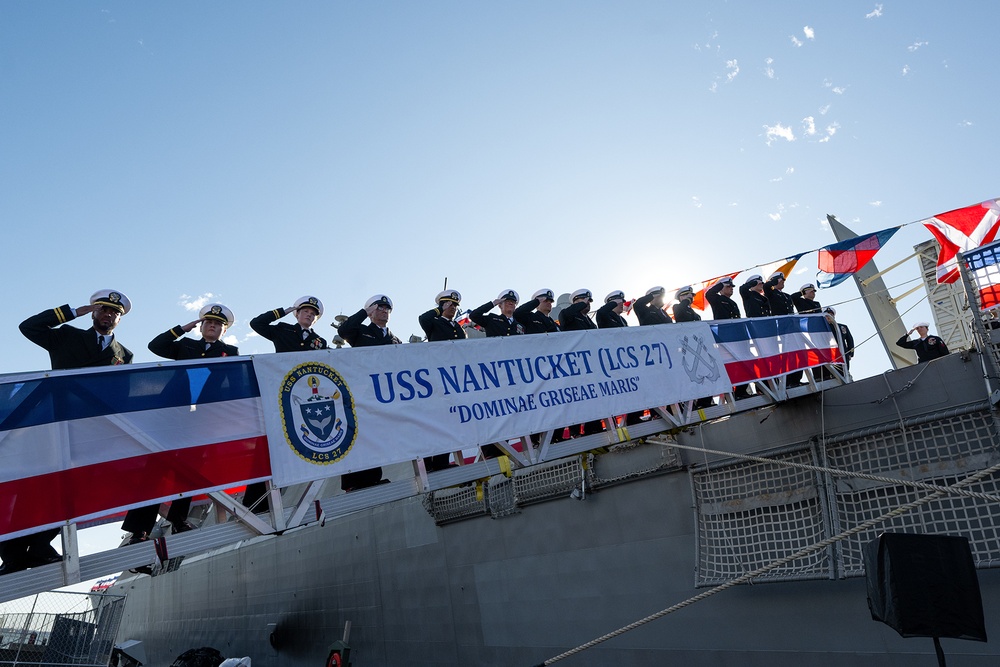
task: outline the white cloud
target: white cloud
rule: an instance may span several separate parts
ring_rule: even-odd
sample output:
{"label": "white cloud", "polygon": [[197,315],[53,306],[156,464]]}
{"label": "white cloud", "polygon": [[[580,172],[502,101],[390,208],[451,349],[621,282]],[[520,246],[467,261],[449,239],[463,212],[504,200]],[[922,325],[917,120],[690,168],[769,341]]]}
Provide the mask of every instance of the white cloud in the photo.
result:
{"label": "white cloud", "polygon": [[816,134],[816,128],[813,116],[808,116],[802,120],[804,128],[804,133],[811,136]]}
{"label": "white cloud", "polygon": [[959,123],[960,128],[961,127],[969,127],[973,125],[973,122],[968,120],[964,120]]}
{"label": "white cloud", "polygon": [[717,92],[718,84],[717,82],[713,82],[709,87],[709,91],[713,93]]}
{"label": "white cloud", "polygon": [[910,72],[910,68],[909,65],[904,65],[902,69],[902,75],[905,76]]}
{"label": "white cloud", "polygon": [[794,167],[788,167],[785,172],[786,174],[790,174],[789,175],[794,173],[795,169]]}
{"label": "white cloud", "polygon": [[229,345],[237,346],[239,342],[238,336],[232,335],[227,335],[222,338],[223,342]]}
{"label": "white cloud", "polygon": [[819,143],[825,143],[829,141],[832,136],[836,134],[836,133],[840,127],[839,123],[834,122],[826,127],[825,131],[826,135],[824,138],[820,139]]}
{"label": "white cloud", "polygon": [[773,213],[769,213],[768,215],[773,221],[777,221],[781,219],[782,215],[785,210],[785,206],[782,202],[777,205],[777,211]]}
{"label": "white cloud", "polygon": [[926,41],[921,42],[916,42],[906,48],[908,51],[913,52],[917,51],[920,48],[929,44],[930,43]]}
{"label": "white cloud", "polygon": [[699,197],[695,196],[692,196],[692,201],[693,205],[697,208],[702,208],[703,205]]}
{"label": "white cloud", "polygon": [[777,177],[769,179],[769,182],[773,183],[777,182],[781,182],[783,179],[782,175]]}
{"label": "white cloud", "polygon": [[774,59],[769,57],[765,59],[765,67],[764,71],[766,76],[770,79],[775,79],[775,73],[772,66]]}
{"label": "white cloud", "polygon": [[881,200],[877,200],[875,201],[869,202],[869,205],[873,207],[879,207],[883,204]]}
{"label": "white cloud", "polygon": [[803,46],[803,42],[793,35],[794,36],[790,36],[790,38],[794,46],[799,47]]}
{"label": "white cloud", "polygon": [[883,13],[883,3],[877,3],[874,9],[865,16],[866,19],[869,19],[881,17]]}
{"label": "white cloud", "polygon": [[811,40],[815,40],[815,32],[813,28],[809,26],[804,26],[803,32],[807,39]]}
{"label": "white cloud", "polygon": [[206,293],[196,297],[184,294],[179,297],[179,305],[182,305],[186,310],[196,312],[198,311],[212,299],[213,299],[215,295],[211,293]]}
{"label": "white cloud", "polygon": [[258,333],[252,330],[248,332],[244,339],[244,340],[248,340],[255,337],[259,337]]}
{"label": "white cloud", "polygon": [[823,106],[819,109],[819,114],[821,115],[825,115],[829,110],[831,105],[828,104]]}
{"label": "white cloud", "polygon": [[832,92],[839,95],[843,94],[846,90],[846,86],[838,86],[832,88]]}
{"label": "white cloud", "polygon": [[733,59],[726,62],[726,66],[729,71],[727,74],[727,82],[732,82],[738,74],[740,70],[737,59]]}
{"label": "white cloud", "polygon": [[794,134],[791,128],[782,125],[778,123],[773,126],[764,126],[767,145],[771,145],[777,138],[782,138],[790,142],[795,140]]}

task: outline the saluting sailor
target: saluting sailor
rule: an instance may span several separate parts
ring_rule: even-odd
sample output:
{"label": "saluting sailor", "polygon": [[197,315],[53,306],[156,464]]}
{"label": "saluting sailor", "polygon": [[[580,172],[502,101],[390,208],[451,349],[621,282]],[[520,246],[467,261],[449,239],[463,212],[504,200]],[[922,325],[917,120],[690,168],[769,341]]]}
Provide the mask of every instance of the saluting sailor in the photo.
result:
{"label": "saluting sailor", "polygon": [[[466,339],[467,335],[464,329],[455,321],[462,295],[456,290],[444,290],[435,296],[436,307],[421,314],[418,318],[419,323],[429,342],[451,340]],[[448,468],[450,455],[446,453],[423,458],[427,472]]]}
{"label": "saluting sailor", "polygon": [[[312,330],[313,324],[319,320],[323,314],[323,304],[317,297],[306,295],[297,299],[291,307],[281,307],[264,313],[250,320],[250,327],[261,336],[271,341],[277,353],[327,349],[327,341]],[[242,502],[245,507],[254,507],[254,512],[262,512],[269,509],[265,482],[258,482],[247,485]],[[296,324],[290,324],[282,322],[272,323],[291,312],[295,312]]]}
{"label": "saluting sailor", "polygon": [[[365,302],[364,307],[341,323],[337,330],[339,335],[352,347],[364,347],[401,344],[400,340],[387,327],[393,306],[391,298],[383,294],[376,294]],[[382,467],[348,473],[341,477],[341,490],[348,491],[370,487],[388,481],[382,479]],[[366,319],[370,319],[370,324],[363,324]]]}
{"label": "saluting sailor", "polygon": [[641,326],[661,324],[668,324],[673,322],[670,316],[665,312],[664,307],[665,288],[661,286],[656,286],[649,289],[644,296],[635,300],[633,304],[633,309]]}
{"label": "saluting sailor", "polygon": [[[401,344],[401,340],[394,335],[387,327],[393,305],[391,298],[383,294],[376,294],[367,300],[364,307],[341,323],[337,329],[339,335],[352,347],[363,347],[380,345]],[[367,326],[363,324],[365,319],[371,320]],[[330,325],[336,326],[336,323]]]}
{"label": "saluting sailor", "polygon": [[[92,294],[87,305],[71,308],[68,304],[39,313],[24,320],[19,326],[21,333],[32,342],[49,352],[52,370],[59,370],[125,364],[132,363],[133,354],[117,341],[114,331],[123,315],[130,311],[131,303],[127,296],[119,290],[103,289]],[[51,529],[0,543],[1,575],[62,560],[60,555],[49,543],[58,533],[59,529]],[[84,330],[65,324],[88,313],[91,314],[92,326]]]}
{"label": "saluting sailor", "polygon": [[421,314],[417,319],[429,342],[437,341],[463,339],[467,338],[466,332],[455,320],[461,300],[461,294],[456,290],[444,290],[435,296],[436,307]]}
{"label": "saluting sailor", "polygon": [[585,289],[578,289],[571,294],[571,304],[563,309],[559,315],[559,326],[561,331],[585,330],[596,329],[597,325],[588,317],[593,299],[591,290]]}
{"label": "saluting sailor", "polygon": [[597,312],[595,317],[598,328],[617,328],[628,327],[628,323],[622,316],[626,299],[624,292],[620,290],[615,290],[608,294],[605,299],[605,303]]}
{"label": "saluting sailor", "polygon": [[[214,303],[207,305],[200,309],[198,319],[183,325],[178,325],[155,337],[148,345],[148,349],[155,354],[168,359],[181,360],[235,356],[239,354],[237,347],[224,343],[221,339],[227,330],[235,322],[232,310],[222,304]],[[182,338],[183,334],[191,332],[198,325],[202,337],[198,340],[186,337]]]}
{"label": "saluting sailor", "polygon": [[701,317],[692,307],[694,296],[694,289],[690,286],[684,286],[675,292],[675,299],[677,302],[673,307],[674,318],[677,323],[683,322],[700,321]]}
{"label": "saluting sailor", "polygon": [[531,300],[517,307],[514,311],[513,316],[522,326],[525,334],[552,333],[559,331],[559,327],[549,314],[555,302],[554,291],[544,287],[534,293]]}
{"label": "saluting sailor", "polygon": [[[251,328],[260,335],[273,343],[276,352],[304,351],[327,348],[327,341],[314,332],[311,327],[323,316],[323,303],[315,296],[304,296],[296,300],[292,307],[277,308],[255,317],[250,321]],[[291,312],[295,313],[296,325],[281,322],[271,324]]]}
{"label": "saluting sailor", "polygon": [[[896,341],[896,345],[903,348],[915,350],[918,357],[918,363],[924,363],[948,355],[949,351],[943,339],[934,335],[929,335],[929,322],[918,322],[903,336]],[[915,331],[918,335],[918,340],[911,341],[907,338]]]}
{"label": "saluting sailor", "polygon": [[[148,345],[148,349],[156,355],[173,360],[188,360],[239,356],[238,348],[222,342],[221,338],[234,321],[233,311],[221,303],[211,303],[200,309],[198,319],[183,325],[178,325],[155,337]],[[134,509],[128,512],[122,525],[124,531],[131,533],[128,544],[134,544],[147,539],[155,524],[159,508],[157,504],[146,507]],[[191,502],[191,497],[174,500],[166,517],[172,528],[172,533],[177,534],[195,528],[187,520]],[[202,337],[198,340],[181,336],[199,326]]]}
{"label": "saluting sailor", "polygon": [[[484,329],[487,337],[497,337],[524,334],[524,328],[514,317],[514,313],[519,301],[519,294],[513,288],[502,291],[494,301],[487,302],[470,313],[470,320]],[[495,306],[500,306],[501,314],[495,314],[488,312]]]}
{"label": "saluting sailor", "polygon": [[822,309],[821,305],[818,301],[814,300],[816,293],[816,287],[811,283],[806,283],[796,292],[791,295],[796,310],[799,314],[820,313]]}
{"label": "saluting sailor", "polygon": [[794,304],[791,296],[783,291],[785,284],[785,274],[779,271],[775,271],[768,279],[764,286],[764,293],[769,302],[771,314],[775,316],[794,314]]}
{"label": "saluting sailor", "polygon": [[733,279],[727,276],[722,278],[714,285],[705,291],[705,297],[711,306],[713,314],[713,319],[719,320],[726,319],[738,319],[741,317],[739,309],[735,301],[731,298],[734,291],[734,284]]}
{"label": "saluting sailor", "polygon": [[747,317],[771,317],[770,303],[765,293],[764,282],[761,275],[752,275],[747,280],[739,289],[744,306],[744,310]]}

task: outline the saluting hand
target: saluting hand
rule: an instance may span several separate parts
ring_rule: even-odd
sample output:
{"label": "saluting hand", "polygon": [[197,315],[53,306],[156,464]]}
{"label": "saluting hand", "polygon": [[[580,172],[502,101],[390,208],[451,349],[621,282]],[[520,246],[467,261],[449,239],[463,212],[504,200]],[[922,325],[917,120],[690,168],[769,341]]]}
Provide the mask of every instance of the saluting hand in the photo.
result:
{"label": "saluting hand", "polygon": [[372,319],[374,314],[378,308],[378,304],[373,304],[364,310],[365,311],[369,319]]}
{"label": "saluting hand", "polygon": [[197,319],[181,327],[184,332],[189,332],[193,330],[203,319]]}
{"label": "saluting hand", "polygon": [[78,317],[94,311],[101,306],[94,304],[88,304],[76,308],[75,311],[76,316]]}
{"label": "saluting hand", "polygon": [[284,315],[286,315],[294,311],[294,306],[290,306],[292,307],[286,307],[284,310]]}

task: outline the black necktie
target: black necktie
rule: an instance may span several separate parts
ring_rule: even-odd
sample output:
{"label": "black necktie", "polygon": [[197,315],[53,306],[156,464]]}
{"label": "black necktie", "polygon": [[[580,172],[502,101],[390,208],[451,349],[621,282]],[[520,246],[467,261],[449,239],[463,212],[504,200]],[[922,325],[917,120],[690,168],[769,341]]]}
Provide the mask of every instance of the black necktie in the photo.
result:
{"label": "black necktie", "polygon": [[103,335],[99,335],[98,340],[100,351],[103,351],[105,348],[105,336]]}

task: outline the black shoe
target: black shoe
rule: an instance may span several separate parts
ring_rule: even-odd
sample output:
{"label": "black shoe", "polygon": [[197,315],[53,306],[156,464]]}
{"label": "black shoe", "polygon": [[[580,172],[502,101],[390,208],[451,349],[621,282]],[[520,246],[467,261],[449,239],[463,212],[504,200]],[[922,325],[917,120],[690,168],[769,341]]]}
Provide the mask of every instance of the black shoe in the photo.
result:
{"label": "black shoe", "polygon": [[180,521],[172,522],[172,534],[177,534],[189,531],[195,528],[191,523],[186,520],[182,520]]}
{"label": "black shoe", "polygon": [[130,569],[129,571],[130,573],[152,575],[152,567],[148,565],[144,565],[139,567]]}
{"label": "black shoe", "polygon": [[37,567],[60,562],[62,561],[62,557],[56,555],[51,556],[45,556],[34,558],[30,558],[27,565],[29,567]]}
{"label": "black shoe", "polygon": [[24,566],[17,567],[15,566],[11,566],[5,563],[0,566],[0,576],[6,575],[11,573],[25,570],[28,567]]}

